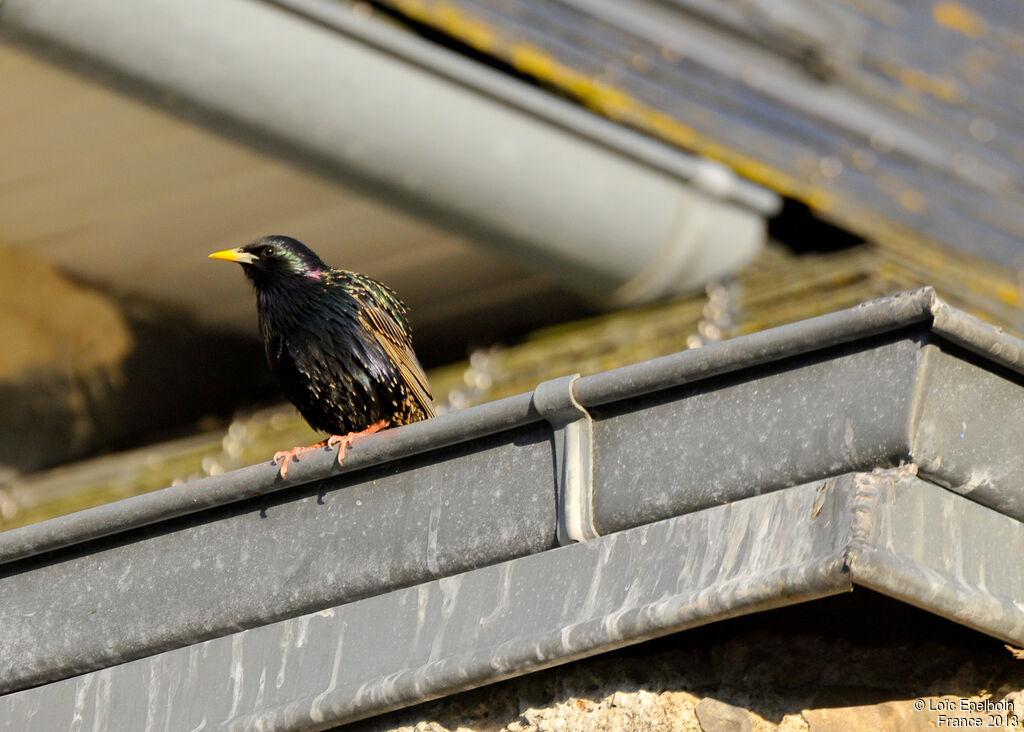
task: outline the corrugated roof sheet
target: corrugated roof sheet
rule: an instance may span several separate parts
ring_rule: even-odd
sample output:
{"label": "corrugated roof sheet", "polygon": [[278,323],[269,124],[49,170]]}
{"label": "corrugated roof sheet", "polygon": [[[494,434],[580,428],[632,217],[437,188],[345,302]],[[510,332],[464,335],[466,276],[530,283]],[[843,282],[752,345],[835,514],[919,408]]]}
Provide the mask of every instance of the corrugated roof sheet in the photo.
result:
{"label": "corrugated roof sheet", "polygon": [[572,97],[601,114],[683,147],[725,162],[745,176],[802,201],[854,231],[893,245],[936,243],[967,251],[1017,269],[1024,260],[1024,45],[1024,15],[1018,3],[993,0],[972,3],[845,0],[836,3],[790,0],[715,3],[704,0],[384,0],[378,3],[436,29]]}

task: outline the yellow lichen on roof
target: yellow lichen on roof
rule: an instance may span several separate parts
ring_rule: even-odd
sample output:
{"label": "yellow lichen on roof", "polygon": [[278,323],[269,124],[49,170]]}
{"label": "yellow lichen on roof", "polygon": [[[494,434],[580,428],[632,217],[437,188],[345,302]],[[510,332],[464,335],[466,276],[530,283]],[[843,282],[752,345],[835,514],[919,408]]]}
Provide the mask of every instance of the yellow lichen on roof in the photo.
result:
{"label": "yellow lichen on roof", "polygon": [[544,49],[520,39],[508,38],[484,20],[448,2],[425,2],[421,0],[386,0],[392,5],[412,19],[433,27],[479,50],[506,61],[522,73],[561,90],[589,108],[611,119],[650,133],[665,141],[724,163],[746,178],[806,203],[817,210],[831,210],[836,202],[833,194],[717,141],[661,110],[640,100],[619,86],[569,66]]}
{"label": "yellow lichen on roof", "polygon": [[935,3],[932,9],[932,17],[935,22],[942,27],[959,32],[971,38],[980,38],[987,33],[988,27],[983,17],[961,3],[948,1]]}
{"label": "yellow lichen on roof", "polygon": [[[897,80],[909,91],[916,94],[927,94],[946,103],[953,104],[962,104],[967,97],[956,79],[948,76],[937,76],[920,69],[906,67],[887,62],[879,62],[879,69],[888,76]],[[920,112],[919,107],[907,111]]]}

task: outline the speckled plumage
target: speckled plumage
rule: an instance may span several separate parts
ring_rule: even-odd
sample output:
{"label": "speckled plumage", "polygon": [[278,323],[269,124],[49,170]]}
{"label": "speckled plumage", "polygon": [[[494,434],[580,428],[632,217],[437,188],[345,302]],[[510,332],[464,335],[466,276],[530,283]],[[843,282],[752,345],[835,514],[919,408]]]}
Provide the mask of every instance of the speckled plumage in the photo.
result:
{"label": "speckled plumage", "polygon": [[238,260],[256,291],[259,321],[269,365],[279,380],[285,394],[313,428],[336,436],[361,431],[382,420],[395,427],[433,416],[432,399],[428,381],[413,351],[406,307],[390,288],[371,278],[353,272],[332,269],[302,243],[288,237],[270,235],[234,251],[254,257],[252,262]]}

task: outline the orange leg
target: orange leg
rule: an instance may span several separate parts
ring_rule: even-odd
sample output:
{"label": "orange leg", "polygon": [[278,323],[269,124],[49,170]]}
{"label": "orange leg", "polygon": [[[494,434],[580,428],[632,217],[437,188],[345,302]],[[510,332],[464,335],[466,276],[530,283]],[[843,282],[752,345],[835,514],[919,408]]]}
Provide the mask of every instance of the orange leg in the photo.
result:
{"label": "orange leg", "polygon": [[385,428],[388,424],[387,420],[382,420],[359,432],[354,432],[344,435],[333,435],[326,439],[309,446],[298,446],[286,451],[280,451],[275,454],[272,463],[277,464],[280,460],[280,475],[282,479],[286,479],[288,467],[293,460],[298,461],[299,457],[308,452],[326,447],[331,448],[340,444],[338,459],[338,465],[342,463],[348,447],[359,437],[375,433]]}

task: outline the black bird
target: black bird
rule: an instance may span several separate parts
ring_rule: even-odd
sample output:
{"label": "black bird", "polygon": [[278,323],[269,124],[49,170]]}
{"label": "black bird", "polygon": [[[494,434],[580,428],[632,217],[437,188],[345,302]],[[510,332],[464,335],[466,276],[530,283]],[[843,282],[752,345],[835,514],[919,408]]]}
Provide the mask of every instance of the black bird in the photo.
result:
{"label": "black bird", "polygon": [[331,437],[315,445],[277,452],[273,462],[281,461],[280,476],[285,479],[289,463],[307,451],[339,444],[339,465],[355,437],[434,416],[429,382],[413,351],[406,306],[389,287],[376,280],[353,272],[331,268],[301,242],[286,236],[268,236],[236,249],[214,252],[209,258],[238,262],[256,291],[259,324],[269,365],[279,380],[285,394],[313,429],[329,433]]}

